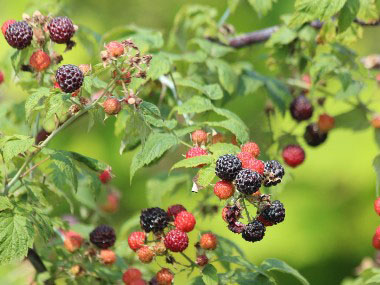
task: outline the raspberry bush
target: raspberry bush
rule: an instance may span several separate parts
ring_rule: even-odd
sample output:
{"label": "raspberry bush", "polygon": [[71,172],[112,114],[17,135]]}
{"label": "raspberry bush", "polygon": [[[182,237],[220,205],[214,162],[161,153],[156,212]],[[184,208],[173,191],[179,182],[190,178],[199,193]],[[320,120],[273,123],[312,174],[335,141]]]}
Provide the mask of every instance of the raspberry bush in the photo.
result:
{"label": "raspberry bush", "polygon": [[[300,273],[285,262],[270,256],[259,264],[253,264],[237,244],[243,242],[255,246],[267,236],[275,235],[271,228],[286,227],[287,206],[281,200],[294,169],[308,163],[307,146],[317,147],[334,139],[329,134],[340,128],[359,130],[373,127],[376,141],[380,144],[379,117],[373,104],[376,99],[362,94],[366,87],[377,87],[378,77],[372,70],[380,66],[378,56],[359,59],[349,46],[360,37],[364,27],[379,25],[378,12],[373,1],[324,0],[318,1],[296,0],[292,14],[285,16],[281,25],[240,35],[229,22],[229,17],[244,0],[228,0],[224,14],[219,15],[214,8],[206,6],[185,6],[178,12],[169,35],[154,30],[130,25],[115,28],[101,35],[82,24],[79,18],[74,21],[61,9],[47,10],[41,5],[30,15],[25,13],[18,19],[5,19],[1,31],[13,54],[2,68],[13,72],[0,72],[0,88],[6,91],[13,82],[27,94],[23,102],[14,102],[8,97],[2,113],[7,120],[0,134],[1,169],[0,224],[0,265],[18,262],[26,257],[35,269],[34,284],[54,284],[59,280],[71,284],[176,284],[176,276],[185,273],[191,276],[189,284],[278,284],[277,271],[288,274],[303,284],[310,284]],[[132,155],[131,162],[123,165],[132,186],[117,190],[113,183],[115,166],[77,152],[53,147],[52,141],[83,117],[88,121],[88,131],[107,120],[113,122],[119,155]],[[134,177],[145,168],[156,165],[157,174],[144,178],[148,206],[134,213],[119,201],[133,191]],[[261,123],[254,126],[227,107],[235,98],[261,94],[252,110]],[[243,49],[264,42],[268,53],[268,72],[257,71]],[[77,46],[95,50],[94,62],[67,62],[66,55],[75,53]],[[188,190],[187,200],[171,205],[162,198],[175,193],[183,184]],[[265,4],[261,1],[248,1],[253,8],[252,13],[267,15],[276,1],[268,0]],[[347,111],[336,115],[325,103],[337,101],[347,104]],[[118,211],[126,211],[130,217],[121,225],[113,222],[111,215]],[[225,234],[234,233],[231,239],[213,231],[213,222],[224,224]],[[380,230],[376,229],[372,242],[373,247],[380,251]],[[374,268],[358,279],[379,278],[378,269]],[[69,212],[64,216],[55,209],[58,204],[65,204]],[[380,177],[380,157],[374,159],[375,170]],[[375,213],[380,214],[380,202],[375,200]],[[212,219],[207,228],[198,221]]]}

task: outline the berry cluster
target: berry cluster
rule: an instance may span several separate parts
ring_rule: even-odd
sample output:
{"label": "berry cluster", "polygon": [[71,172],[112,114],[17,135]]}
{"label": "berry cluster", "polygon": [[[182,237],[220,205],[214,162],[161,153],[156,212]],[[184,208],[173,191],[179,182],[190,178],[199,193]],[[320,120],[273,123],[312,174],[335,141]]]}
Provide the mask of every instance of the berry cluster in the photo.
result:
{"label": "berry cluster", "polygon": [[[335,126],[335,118],[325,113],[319,115],[317,122],[312,122],[307,125],[304,132],[303,137],[305,141],[309,146],[316,147],[326,141],[329,131]],[[300,95],[294,98],[290,105],[290,113],[293,119],[299,123],[305,121],[309,121],[312,117],[314,112],[314,108],[312,103],[308,97],[307,90]],[[284,147],[282,152],[282,156],[286,164],[291,167],[296,167],[301,164],[302,164],[305,159],[305,152],[302,147],[297,144],[291,144]],[[301,78],[309,88],[311,84],[310,76],[306,75]],[[318,101],[318,104],[323,105],[324,101]]]}
{"label": "berry cluster", "polygon": [[[285,172],[281,164],[277,160],[272,160],[264,162],[258,159],[260,152],[259,146],[253,142],[248,142],[241,147],[241,152],[236,155],[229,154],[219,157],[216,163],[215,173],[222,180],[216,183],[214,187],[214,193],[221,199],[227,199],[234,196],[233,205],[226,206],[222,213],[224,220],[228,223],[228,227],[232,232],[241,234],[244,239],[251,242],[259,241],[264,237],[265,231],[265,227],[280,223],[285,219],[285,210],[283,204],[279,201],[270,202],[270,195],[262,195],[259,191],[261,186],[269,187],[274,186],[281,182]],[[251,220],[247,209],[245,205],[245,200],[257,207],[258,211],[255,219]],[[242,216],[242,210],[243,206],[247,212],[247,216],[249,223],[245,225],[239,221]],[[235,195],[235,187],[237,191]]]}
{"label": "berry cluster", "polygon": [[[166,211],[158,207],[149,208],[142,210],[140,217],[140,224],[142,231],[132,232],[128,238],[129,248],[135,252],[142,263],[150,263],[156,256],[163,256],[168,264],[180,264],[175,259],[172,254],[178,252],[183,253],[188,248],[189,240],[187,233],[191,232],[194,228],[196,224],[196,220],[193,214],[188,211],[181,205],[177,204],[169,207]],[[208,262],[208,258],[205,251],[214,250],[217,246],[217,237],[211,233],[207,233],[202,235],[199,242],[195,245],[197,249],[197,257],[195,262],[192,262],[192,265],[205,266]],[[159,271],[154,278],[160,280],[165,273]],[[171,284],[172,277],[168,283],[157,283],[160,284]],[[123,279],[125,283],[128,282]]]}
{"label": "berry cluster", "polygon": [[[115,252],[110,249],[114,244],[116,239],[116,235],[114,229],[106,225],[102,225],[97,227],[90,233],[89,238],[90,242],[95,246],[95,248],[91,246],[88,242],[85,242],[84,238],[79,234],[71,230],[67,231],[61,230],[63,238],[63,244],[65,248],[68,252],[73,253],[80,251],[83,258],[91,260],[95,257],[100,263],[107,265],[111,265],[115,263],[117,258]],[[85,272],[86,268],[82,265],[76,265],[71,268],[71,273],[76,276]]]}

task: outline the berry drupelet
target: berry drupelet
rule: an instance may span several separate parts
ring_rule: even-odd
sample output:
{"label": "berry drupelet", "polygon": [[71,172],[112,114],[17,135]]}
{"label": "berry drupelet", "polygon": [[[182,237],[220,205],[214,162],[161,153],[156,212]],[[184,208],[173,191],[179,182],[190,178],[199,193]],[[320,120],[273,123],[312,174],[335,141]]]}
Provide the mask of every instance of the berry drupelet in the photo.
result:
{"label": "berry drupelet", "polygon": [[248,195],[250,195],[258,191],[261,186],[262,176],[256,172],[251,171],[253,170],[247,169],[243,169],[237,174],[235,182],[237,190],[242,193]]}
{"label": "berry drupelet", "polygon": [[284,206],[280,201],[276,200],[275,200],[267,207],[262,211],[261,215],[263,218],[265,220],[273,224],[277,224],[282,222],[285,218],[285,210]]}
{"label": "berry drupelet", "polygon": [[101,225],[96,228],[90,233],[90,241],[99,248],[104,249],[106,249],[114,245],[114,244],[116,240],[116,236],[115,232],[113,228],[106,225]]}
{"label": "berry drupelet", "polygon": [[311,124],[310,124],[306,127],[304,135],[304,138],[307,144],[311,146],[317,146],[323,143],[327,138],[327,133],[321,131],[319,128],[318,124],[314,123],[313,123]]}
{"label": "berry drupelet", "polygon": [[49,22],[47,27],[49,31],[51,40],[56,43],[61,44],[68,43],[76,31],[72,22],[69,18],[65,17],[55,17]]}
{"label": "berry drupelet", "polygon": [[217,176],[223,180],[229,181],[233,181],[238,173],[242,168],[242,164],[238,157],[229,153],[218,158],[216,165],[215,172]]}
{"label": "berry drupelet", "polygon": [[303,95],[296,97],[292,102],[290,106],[290,111],[293,118],[297,121],[302,121],[310,119],[313,113],[313,107],[310,101]]}
{"label": "berry drupelet", "polygon": [[163,231],[164,228],[168,225],[169,219],[167,212],[162,209],[158,207],[153,207],[155,208],[149,208],[142,211],[140,217],[140,224],[142,228],[146,232],[151,232],[155,233]]}
{"label": "berry drupelet", "polygon": [[266,231],[264,224],[257,220],[254,220],[254,221],[250,223],[245,226],[242,232],[242,236],[244,240],[251,242],[254,242],[262,240],[265,234],[265,229]]}
{"label": "berry drupelet", "polygon": [[31,27],[24,21],[19,21],[21,22],[16,22],[8,26],[5,33],[5,38],[9,45],[12,47],[20,50],[25,48],[31,44],[33,37],[33,32]]}
{"label": "berry drupelet", "polygon": [[82,72],[77,66],[70,64],[66,64],[68,65],[63,65],[59,67],[56,73],[56,80],[59,86],[62,90],[63,92],[70,93],[74,92],[82,86],[84,77]]}
{"label": "berry drupelet", "polygon": [[276,160],[273,160],[265,162],[264,171],[264,175],[263,184],[265,187],[274,186],[281,182],[283,177],[285,173],[284,169],[281,164],[277,161]]}

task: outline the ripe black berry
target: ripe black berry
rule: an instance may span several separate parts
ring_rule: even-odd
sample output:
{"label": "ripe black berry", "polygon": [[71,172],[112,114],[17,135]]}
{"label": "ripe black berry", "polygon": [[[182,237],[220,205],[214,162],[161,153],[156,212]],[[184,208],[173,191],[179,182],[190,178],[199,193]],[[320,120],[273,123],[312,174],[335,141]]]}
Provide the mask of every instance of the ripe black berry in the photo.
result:
{"label": "ripe black berry", "polygon": [[47,26],[50,34],[50,37],[52,41],[60,44],[67,43],[68,43],[75,32],[74,26],[72,22],[69,18],[65,17],[56,17],[51,20]]}
{"label": "ripe black berry", "polygon": [[285,219],[285,210],[284,206],[280,201],[276,200],[272,202],[270,206],[266,207],[262,212],[261,214],[265,220],[270,222],[274,224],[277,224],[281,222]]}
{"label": "ripe black berry", "polygon": [[166,211],[158,207],[153,207],[155,208],[149,208],[142,211],[140,217],[140,224],[142,228],[146,232],[154,232],[154,233],[162,231],[167,225],[169,220],[169,217]]}
{"label": "ripe black berry", "polygon": [[250,195],[258,191],[261,186],[262,176],[256,172],[251,171],[253,170],[248,169],[244,169],[240,171],[239,172],[235,181],[237,190],[242,193],[248,195]]}
{"label": "ripe black berry", "polygon": [[267,187],[276,185],[281,182],[282,178],[283,177],[285,173],[284,169],[281,164],[277,161],[276,160],[273,160],[265,162],[264,170],[264,174],[263,185]]}
{"label": "ripe black berry", "polygon": [[218,158],[216,165],[215,172],[217,176],[223,180],[232,181],[233,181],[238,173],[242,168],[242,164],[238,157],[229,153]]}
{"label": "ripe black berry", "polygon": [[327,133],[321,132],[321,131],[316,123],[311,123],[313,124],[310,124],[306,127],[304,135],[304,138],[307,144],[311,146],[317,146],[323,143],[327,138]]}
{"label": "ripe black berry", "polygon": [[5,38],[9,45],[13,47],[14,48],[21,50],[30,45],[33,37],[33,32],[31,27],[24,21],[19,21],[21,22],[16,22],[10,25],[7,29],[5,34]]}
{"label": "ripe black berry", "polygon": [[265,228],[264,224],[257,220],[254,220],[254,221],[250,223],[245,226],[243,231],[242,232],[242,236],[245,240],[250,242],[254,242],[262,240],[265,234],[265,232],[266,228]]}
{"label": "ripe black berry", "polygon": [[106,225],[101,225],[97,227],[90,233],[90,241],[99,248],[104,249],[106,249],[114,245],[116,239],[116,235],[114,230],[113,228]]}
{"label": "ripe black berry", "polygon": [[303,95],[296,97],[292,102],[290,106],[290,111],[293,118],[298,121],[308,120],[312,116],[313,112],[313,107],[310,101]]}
{"label": "ripe black berry", "polygon": [[83,82],[83,77],[84,77],[82,72],[78,67],[74,65],[69,64],[67,65],[63,65],[59,67],[56,73],[56,80],[62,90],[63,91],[67,93],[71,93],[75,91],[81,87]]}

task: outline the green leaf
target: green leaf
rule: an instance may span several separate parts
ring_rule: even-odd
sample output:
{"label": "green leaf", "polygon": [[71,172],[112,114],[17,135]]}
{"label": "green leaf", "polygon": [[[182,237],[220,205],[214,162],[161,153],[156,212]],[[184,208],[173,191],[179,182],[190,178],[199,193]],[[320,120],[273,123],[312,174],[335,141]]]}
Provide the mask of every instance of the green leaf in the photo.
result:
{"label": "green leaf", "polygon": [[213,71],[218,73],[219,81],[222,86],[226,91],[230,93],[230,94],[234,92],[234,91],[237,86],[238,81],[238,77],[235,72],[230,65],[226,62],[220,59],[208,59],[206,63],[209,68]]}
{"label": "green leaf", "polygon": [[63,188],[67,185],[72,187],[74,191],[77,191],[78,185],[77,171],[74,163],[70,155],[64,152],[60,151],[56,151],[52,150],[54,151],[50,154],[51,162],[49,166],[52,170],[52,179],[55,184],[57,188]]}
{"label": "green leaf", "polygon": [[102,124],[104,123],[104,119],[105,117],[104,112],[102,108],[97,106],[98,107],[93,108],[88,111],[89,117],[89,119],[87,131],[89,132],[95,124],[96,123]]}
{"label": "green leaf", "polygon": [[11,209],[13,208],[13,204],[10,201],[8,197],[2,196],[0,198],[0,211],[3,211],[7,209]]}
{"label": "green leaf", "polygon": [[243,75],[239,77],[239,81],[237,89],[237,94],[240,95],[245,96],[250,95],[254,93],[261,87],[264,85],[263,81],[259,80],[255,78],[250,77],[246,75]]}
{"label": "green leaf", "polygon": [[171,171],[174,169],[181,168],[190,168],[196,167],[199,165],[205,164],[209,164],[213,162],[213,160],[212,156],[208,155],[202,155],[200,156],[189,158],[184,159],[179,161],[172,166]]}
{"label": "green leaf", "polygon": [[345,4],[340,12],[338,19],[338,26],[339,32],[343,32],[348,29],[359,11],[360,5],[360,1],[358,0],[350,0],[345,3]]}
{"label": "green leaf", "polygon": [[166,174],[161,177],[155,177],[148,180],[146,184],[147,188],[147,198],[149,206],[162,206],[162,199],[165,194],[174,192],[180,184],[187,183],[189,180],[189,176],[186,174],[171,175],[169,178]]}
{"label": "green leaf", "polygon": [[198,44],[201,49],[206,52],[209,56],[214,57],[222,57],[228,54],[229,53],[234,51],[234,49],[229,47],[224,46],[217,43],[212,43],[214,42],[207,40],[198,38],[192,41],[197,44]]}
{"label": "green leaf", "polygon": [[108,165],[93,158],[91,158],[75,152],[68,152],[68,154],[70,154],[73,159],[81,163],[82,163],[92,170],[96,172],[99,172],[105,170],[108,166]]}
{"label": "green leaf", "polygon": [[358,14],[358,18],[365,21],[373,21],[378,19],[379,17],[378,11],[375,0],[360,0],[360,8]]}
{"label": "green leaf", "polygon": [[203,187],[207,187],[214,179],[216,175],[215,174],[215,165],[209,165],[211,166],[201,168],[198,172],[196,181],[197,185]]}
{"label": "green leaf", "polygon": [[223,257],[219,257],[219,260],[239,265],[244,267],[248,270],[257,270],[257,267],[245,259],[239,256],[221,256]]}
{"label": "green leaf", "polygon": [[29,120],[32,113],[34,111],[42,109],[44,106],[44,101],[50,94],[50,89],[43,87],[40,88],[35,90],[31,92],[31,94],[26,100],[25,104],[25,108],[26,118]]}
{"label": "green leaf", "polygon": [[370,126],[370,124],[367,118],[366,111],[364,108],[358,107],[354,109],[342,114],[335,116],[335,128],[339,128],[350,129],[357,131],[365,129]]}
{"label": "green leaf", "polygon": [[290,26],[294,27],[295,26],[299,26],[309,21],[313,20],[318,19],[322,21],[325,20],[329,20],[333,16],[340,11],[345,4],[347,0],[322,0],[318,1],[312,0],[297,0],[295,4],[296,13],[294,13],[291,21],[290,22]]}
{"label": "green leaf", "polygon": [[171,134],[161,133],[151,133],[141,150],[134,156],[130,169],[130,179],[132,182],[132,179],[137,170],[150,163],[154,160],[161,157],[164,153],[172,147],[179,143],[177,137]]}
{"label": "green leaf", "polygon": [[27,254],[29,248],[32,247],[34,239],[34,231],[32,223],[24,216],[7,211],[5,211],[0,213],[0,264],[10,263],[10,262],[22,260]]}
{"label": "green leaf", "polygon": [[276,0],[248,0],[248,1],[251,5],[257,12],[259,15],[263,15],[267,14],[267,12],[271,10],[274,2],[276,2]]}
{"label": "green leaf", "polygon": [[349,85],[338,92],[335,96],[336,99],[340,100],[344,100],[350,97],[359,95],[364,86],[365,85],[361,82],[357,81],[351,81]]}
{"label": "green leaf", "polygon": [[215,143],[217,144],[213,144],[209,147],[209,151],[212,153],[213,153],[214,158],[216,159],[220,156],[227,154],[236,154],[240,152],[240,148],[237,146],[232,144],[224,143]]}
{"label": "green leaf", "polygon": [[217,100],[223,98],[223,92],[219,84],[211,84],[203,87],[204,92],[209,98],[213,100]]}
{"label": "green leaf", "polygon": [[150,63],[150,65],[149,69],[147,73],[147,77],[153,80],[157,79],[161,76],[166,74],[170,72],[171,64],[169,59],[164,55],[160,53],[153,55],[153,57]]}
{"label": "green leaf", "polygon": [[5,143],[2,149],[4,159],[6,163],[7,163],[16,156],[25,152],[34,144],[34,139],[26,136],[13,136],[12,138]]}
{"label": "green leaf", "polygon": [[227,1],[228,5],[229,10],[230,8],[231,13],[233,13],[236,9],[238,5],[240,0],[229,0]]}
{"label": "green leaf", "polygon": [[203,268],[202,273],[202,279],[206,285],[218,285],[219,280],[216,268],[211,264],[208,264]]}
{"label": "green leaf", "polygon": [[188,100],[181,105],[177,107],[177,110],[179,114],[196,113],[201,113],[213,109],[213,106],[210,100],[206,98],[199,96],[193,96]]}
{"label": "green leaf", "polygon": [[280,27],[276,32],[272,34],[269,40],[266,44],[266,45],[271,47],[277,45],[285,45],[289,44],[297,38],[297,33],[293,30],[285,26]]}
{"label": "green leaf", "polygon": [[149,102],[145,101],[143,101],[140,105],[141,108],[145,109],[149,113],[154,115],[158,117],[161,117],[161,113],[158,107],[155,105]]}
{"label": "green leaf", "polygon": [[55,117],[55,115],[59,116],[65,114],[67,109],[71,104],[68,100],[71,96],[70,94],[66,95],[64,95],[58,94],[60,95],[55,95],[51,97],[50,98],[47,105],[48,105],[47,112],[45,116],[45,122],[49,121]]}
{"label": "green leaf", "polygon": [[207,122],[207,126],[208,125],[212,127],[221,127],[228,130],[233,134],[235,135],[237,139],[240,143],[244,143],[248,141],[249,139],[249,135],[248,130],[245,125],[240,123],[240,122],[235,120],[229,119],[230,120],[226,120],[218,122]]}
{"label": "green leaf", "polygon": [[266,259],[261,263],[260,268],[265,271],[273,271],[271,270],[279,271],[285,273],[290,274],[296,278],[301,283],[305,285],[308,285],[309,283],[297,270],[293,268],[283,261],[276,259]]}

